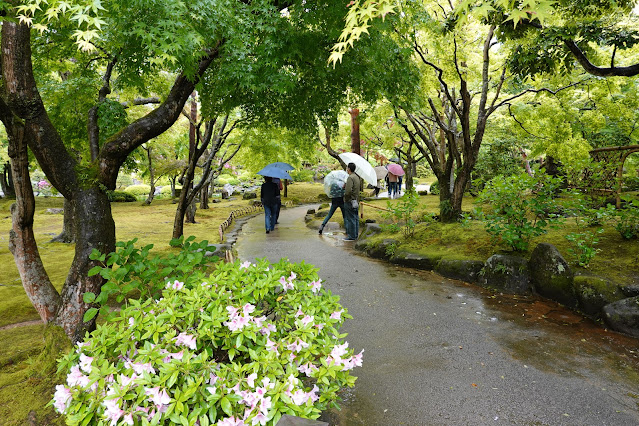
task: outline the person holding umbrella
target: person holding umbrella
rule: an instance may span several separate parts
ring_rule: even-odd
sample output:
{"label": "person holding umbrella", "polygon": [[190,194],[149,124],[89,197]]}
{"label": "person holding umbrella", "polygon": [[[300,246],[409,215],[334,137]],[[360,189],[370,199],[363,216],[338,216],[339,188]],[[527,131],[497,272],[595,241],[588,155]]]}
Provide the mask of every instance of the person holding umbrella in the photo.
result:
{"label": "person holding umbrella", "polygon": [[359,230],[359,221],[358,217],[361,180],[359,176],[355,172],[357,166],[353,163],[349,163],[347,169],[348,177],[345,184],[344,203],[344,219],[347,237],[343,241],[354,241],[358,238]]}
{"label": "person holding umbrella", "polygon": [[261,186],[260,198],[265,212],[265,222],[266,234],[273,230],[275,226],[278,198],[280,194],[279,186],[273,182],[273,178],[269,176],[264,176],[264,182]]}
{"label": "person holding umbrella", "polygon": [[324,228],[338,208],[342,211],[342,215],[345,219],[344,200],[344,189],[348,174],[342,170],[337,170],[329,173],[324,179],[324,189],[326,193],[331,199],[331,207],[323,222],[320,226],[318,232],[321,236]]}

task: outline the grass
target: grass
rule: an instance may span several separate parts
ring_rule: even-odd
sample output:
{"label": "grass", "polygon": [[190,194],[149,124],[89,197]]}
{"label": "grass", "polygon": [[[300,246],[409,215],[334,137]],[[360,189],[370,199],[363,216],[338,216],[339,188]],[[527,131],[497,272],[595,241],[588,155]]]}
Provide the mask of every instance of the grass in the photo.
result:
{"label": "grass", "polygon": [[[56,377],[55,359],[64,348],[54,346],[68,340],[41,324],[9,328],[5,326],[40,319],[24,292],[13,257],[8,248],[9,234],[11,227],[10,207],[13,200],[0,199],[0,295],[0,378],[0,425],[27,425],[27,417],[32,410],[38,424],[64,424],[51,407],[45,407],[51,398],[56,384],[64,382],[64,377]],[[149,206],[143,206],[141,202],[121,203],[112,203],[112,211],[116,226],[117,241],[126,241],[138,238],[138,245],[154,244],[154,252],[160,253],[175,250],[168,245],[171,238],[176,207],[171,200],[157,199]],[[34,232],[43,264],[56,288],[61,290],[74,255],[73,245],[49,242],[62,230],[63,215],[47,213],[47,209],[63,207],[63,199],[37,197],[34,221]],[[185,224],[184,231],[185,236],[193,235],[199,240],[208,240],[215,243],[219,242],[218,228],[233,210],[247,207],[253,200],[242,200],[240,196],[235,199],[210,204],[210,210],[197,210],[195,224]],[[316,199],[323,190],[321,184],[298,183],[288,186],[288,196],[283,202]]]}

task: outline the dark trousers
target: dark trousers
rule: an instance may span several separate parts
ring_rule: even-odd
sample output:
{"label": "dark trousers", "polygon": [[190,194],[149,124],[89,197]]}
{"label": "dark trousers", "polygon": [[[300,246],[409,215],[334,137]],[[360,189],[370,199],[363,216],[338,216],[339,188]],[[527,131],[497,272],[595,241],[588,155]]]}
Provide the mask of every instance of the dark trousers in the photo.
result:
{"label": "dark trousers", "polygon": [[264,204],[266,205],[263,205],[265,214],[265,225],[266,231],[270,231],[274,230],[276,218],[276,214],[277,206],[276,204],[268,205]]}
{"label": "dark trousers", "polygon": [[344,221],[346,230],[347,237],[353,239],[357,239],[359,232],[359,227],[358,208],[352,208],[349,202],[345,202],[343,210],[344,217]]}
{"label": "dark trousers", "polygon": [[329,211],[322,224],[322,227],[326,225],[337,209],[340,208],[342,212],[342,215],[345,219],[346,214],[342,205],[331,204]]}

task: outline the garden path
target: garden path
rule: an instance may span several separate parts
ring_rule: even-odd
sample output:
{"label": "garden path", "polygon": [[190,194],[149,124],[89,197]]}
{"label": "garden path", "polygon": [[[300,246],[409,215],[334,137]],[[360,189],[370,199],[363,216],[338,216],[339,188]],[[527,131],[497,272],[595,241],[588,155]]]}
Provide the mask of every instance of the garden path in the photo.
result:
{"label": "garden path", "polygon": [[552,303],[534,298],[496,295],[474,286],[443,278],[435,274],[404,269],[358,255],[339,231],[318,236],[317,231],[306,228],[303,220],[307,207],[282,210],[278,229],[265,235],[263,215],[252,219],[243,226],[236,246],[241,260],[265,257],[275,262],[284,256],[295,262],[305,261],[319,267],[325,287],[341,297],[341,302],[353,317],[342,328],[351,347],[357,352],[364,348],[364,365],[353,372],[358,378],[354,389],[345,392],[341,411],[333,410],[322,417],[332,425],[609,425],[639,425],[639,341],[608,331]]}

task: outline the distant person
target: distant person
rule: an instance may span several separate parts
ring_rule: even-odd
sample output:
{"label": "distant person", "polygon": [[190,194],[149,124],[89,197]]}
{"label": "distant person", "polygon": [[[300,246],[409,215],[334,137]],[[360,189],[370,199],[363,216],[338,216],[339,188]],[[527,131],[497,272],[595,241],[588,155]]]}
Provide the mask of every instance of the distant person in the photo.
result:
{"label": "distant person", "polygon": [[341,210],[344,221],[346,224],[346,214],[344,208],[344,187],[340,186],[340,182],[334,182],[331,186],[330,194],[335,196],[331,198],[331,206],[329,211],[322,224],[320,225],[318,233],[321,235],[325,226],[338,208]]}
{"label": "distant person", "polygon": [[283,189],[283,185],[281,179],[277,178],[273,178],[273,182],[277,185],[278,185],[279,190],[277,198],[277,210],[275,216],[275,224],[279,224],[279,217],[282,203],[281,202],[281,192]]}
{"label": "distant person", "polygon": [[262,204],[264,208],[265,216],[265,222],[266,234],[273,230],[274,230],[279,192],[279,186],[273,182],[273,178],[266,176],[264,178],[265,182],[261,186],[261,191],[260,196]]}
{"label": "distant person", "polygon": [[344,214],[344,219],[347,237],[343,240],[348,241],[354,241],[358,238],[359,230],[359,220],[358,216],[359,208],[361,181],[360,177],[355,173],[356,167],[354,163],[349,163],[347,169],[348,177],[345,185],[344,202],[344,206],[343,210]]}
{"label": "distant person", "polygon": [[396,193],[398,196],[401,195],[402,187],[403,176],[399,176],[398,179],[398,187]]}
{"label": "distant person", "polygon": [[395,196],[397,192],[398,176],[394,174],[389,171],[387,176],[388,176],[389,187],[388,190],[389,198],[395,198]]}

